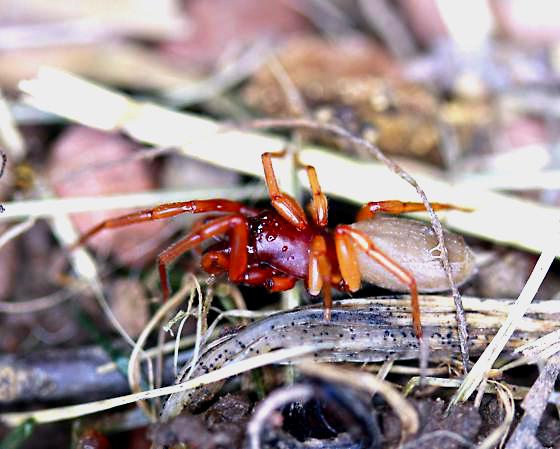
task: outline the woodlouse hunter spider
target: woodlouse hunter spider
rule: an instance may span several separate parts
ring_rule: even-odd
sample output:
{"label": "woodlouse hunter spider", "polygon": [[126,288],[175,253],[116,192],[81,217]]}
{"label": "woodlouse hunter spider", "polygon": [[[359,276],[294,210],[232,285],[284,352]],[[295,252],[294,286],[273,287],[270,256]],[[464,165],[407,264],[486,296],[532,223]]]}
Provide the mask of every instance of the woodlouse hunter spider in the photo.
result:
{"label": "woodlouse hunter spider", "polygon": [[[192,231],[160,254],[157,259],[164,302],[169,297],[170,291],[166,267],[181,255],[212,238],[220,238],[202,252],[201,267],[210,274],[228,273],[230,281],[249,285],[263,285],[271,291],[282,291],[292,288],[298,279],[303,279],[311,296],[323,293],[324,319],[330,319],[332,306],[331,287],[352,292],[359,290],[362,279],[395,291],[410,291],[413,314],[413,326],[418,337],[422,335],[418,297],[418,291],[439,291],[448,289],[447,279],[439,264],[430,252],[437,244],[431,228],[423,223],[402,218],[377,216],[383,212],[394,214],[425,210],[423,203],[392,201],[371,202],[363,206],[357,216],[358,222],[351,225],[339,225],[332,229],[327,228],[328,201],[320,186],[315,167],[305,166],[312,193],[312,200],[310,204],[311,221],[294,198],[279,189],[271,158],[282,157],[283,153],[263,153],[262,161],[272,209],[258,210],[238,202],[225,199],[197,200],[165,204],[101,222],[83,235],[73,246],[80,245],[102,230],[185,214],[212,213],[204,219],[196,223]],[[461,237],[450,233],[445,234],[454,277],[457,283],[463,283],[474,270],[474,258]],[[434,210],[458,208],[449,204],[431,203]]]}

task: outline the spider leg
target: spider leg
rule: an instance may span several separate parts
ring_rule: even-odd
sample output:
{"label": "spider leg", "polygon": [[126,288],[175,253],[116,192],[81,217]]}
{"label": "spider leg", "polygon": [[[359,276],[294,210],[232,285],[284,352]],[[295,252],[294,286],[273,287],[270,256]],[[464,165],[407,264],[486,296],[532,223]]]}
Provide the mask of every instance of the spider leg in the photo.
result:
{"label": "spider leg", "polygon": [[270,291],[273,292],[285,291],[294,287],[297,280],[295,277],[278,273],[270,267],[263,265],[249,267],[245,272],[241,282],[248,285],[262,285]]}
{"label": "spider leg", "polygon": [[[404,202],[397,200],[388,200],[386,201],[370,202],[362,206],[356,217],[356,221],[362,221],[374,218],[379,213],[399,214],[413,212],[425,211],[425,205],[420,202]],[[468,212],[472,211],[472,209],[457,206],[445,203],[430,203],[434,211],[453,209]]]}
{"label": "spider leg", "polygon": [[210,212],[221,212],[239,214],[250,217],[258,215],[257,211],[239,202],[225,199],[215,199],[211,200],[197,200],[164,204],[151,209],[144,210],[105,220],[101,222],[82,235],[70,248],[71,251],[84,243],[96,234],[105,229],[121,227],[143,222],[173,217],[181,214],[185,214],[189,213],[194,214]]}
{"label": "spider leg", "polygon": [[361,276],[356,255],[355,250],[350,237],[342,226],[338,226],[335,230],[335,245],[338,263],[341,274],[348,287],[351,292],[355,292],[360,288],[361,282]]}
{"label": "spider leg", "polygon": [[172,263],[175,259],[189,250],[199,245],[209,238],[230,232],[229,240],[231,248],[230,252],[229,275],[230,280],[234,282],[240,282],[247,267],[248,254],[247,249],[249,229],[246,217],[240,214],[237,214],[218,218],[201,227],[175,243],[159,255],[157,262],[160,276],[163,299],[165,302],[169,296],[170,289],[167,274],[167,266]]}
{"label": "spider leg", "polygon": [[420,319],[420,311],[416,281],[410,272],[402,267],[376,247],[369,237],[363,232],[346,225],[338,225],[335,231],[335,237],[337,254],[340,270],[344,279],[351,288],[355,287],[355,282],[356,272],[359,278],[359,269],[355,253],[352,247],[352,243],[365,253],[368,257],[382,266],[393,275],[404,283],[408,285],[411,295],[411,300],[413,327],[418,338],[422,337],[422,331]]}
{"label": "spider leg", "polygon": [[[260,265],[249,265],[246,269],[240,282],[246,285],[263,286],[273,292],[285,291],[294,287],[297,280],[295,277],[283,274],[278,274],[278,272],[269,266],[262,264]],[[230,265],[228,252],[216,250],[207,252],[203,255],[201,263],[202,268],[207,272],[213,274],[218,274],[228,271]]]}
{"label": "spider leg", "polygon": [[201,260],[201,266],[204,271],[210,274],[220,274],[229,271],[229,255],[221,251],[211,251],[203,254]]}
{"label": "spider leg", "polygon": [[315,296],[322,292],[323,298],[324,316],[325,320],[330,320],[332,308],[331,281],[332,268],[327,256],[327,246],[324,237],[317,235],[311,240],[310,249],[308,279],[308,289],[310,294]]}
{"label": "spider leg", "polygon": [[305,166],[312,193],[312,201],[310,205],[314,222],[320,227],[323,228],[327,226],[328,218],[328,203],[327,198],[320,186],[315,167],[309,165]]}
{"label": "spider leg", "polygon": [[283,192],[279,188],[278,183],[273,169],[272,160],[273,157],[282,157],[285,153],[284,151],[277,153],[266,152],[261,155],[265,177],[272,205],[279,214],[299,230],[303,230],[309,226],[304,210],[293,197]]}

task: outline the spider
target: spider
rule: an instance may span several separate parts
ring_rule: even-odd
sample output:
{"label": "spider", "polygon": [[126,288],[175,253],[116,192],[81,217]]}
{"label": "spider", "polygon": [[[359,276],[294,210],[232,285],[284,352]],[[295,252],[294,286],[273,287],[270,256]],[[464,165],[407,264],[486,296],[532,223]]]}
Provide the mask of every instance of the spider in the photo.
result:
{"label": "spider", "polygon": [[[408,289],[411,296],[413,328],[419,338],[422,334],[418,296],[418,284],[413,272],[373,242],[371,229],[390,229],[400,240],[405,241],[412,236],[430,233],[431,229],[423,223],[402,219],[376,217],[380,213],[398,214],[426,210],[422,203],[393,200],[366,203],[357,214],[357,223],[351,225],[341,224],[332,229],[327,228],[328,208],[327,199],[320,186],[315,168],[309,165],[305,166],[312,194],[309,219],[295,199],[279,189],[271,159],[284,156],[284,152],[262,154],[262,162],[272,209],[260,210],[228,199],[196,200],[166,204],[103,221],[81,236],[74,246],[82,245],[94,235],[105,229],[120,227],[142,222],[167,218],[182,214],[210,213],[207,217],[196,223],[191,232],[160,253],[157,258],[163,301],[171,294],[166,270],[172,262],[186,252],[199,246],[210,239],[218,238],[218,242],[211,243],[202,253],[201,263],[202,269],[211,274],[227,273],[231,282],[249,285],[261,285],[272,291],[283,291],[292,288],[301,278],[312,297],[322,293],[325,320],[330,320],[332,305],[331,288],[355,293],[360,287],[363,278],[373,277],[361,268],[360,253],[366,256],[367,262],[382,266],[381,283],[383,287],[396,290]],[[460,283],[473,272],[469,249],[460,238],[458,245],[464,267],[454,274]],[[447,290],[446,283],[423,280],[431,275],[420,272],[417,276],[422,277],[421,291]],[[432,203],[433,210],[461,209],[450,204]],[[428,243],[422,243],[424,253],[429,253]]]}

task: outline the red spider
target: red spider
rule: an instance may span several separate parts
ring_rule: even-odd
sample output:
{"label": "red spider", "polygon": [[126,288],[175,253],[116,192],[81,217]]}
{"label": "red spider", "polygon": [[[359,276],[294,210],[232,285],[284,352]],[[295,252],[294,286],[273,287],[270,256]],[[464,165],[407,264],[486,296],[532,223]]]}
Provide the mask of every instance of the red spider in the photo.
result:
{"label": "red spider", "polygon": [[[206,248],[202,256],[202,269],[211,274],[228,273],[230,281],[250,285],[263,285],[271,291],[282,291],[292,288],[298,279],[303,279],[311,296],[323,292],[324,319],[330,319],[332,306],[331,287],[353,292],[360,288],[361,276],[356,250],[361,251],[387,271],[394,285],[405,285],[410,289],[415,333],[420,337],[422,333],[416,281],[410,271],[396,262],[375,245],[366,230],[361,230],[349,225],[339,225],[332,229],[327,228],[327,199],[320,187],[315,168],[311,166],[305,166],[312,192],[312,200],[310,204],[311,221],[295,199],[279,189],[272,165],[272,157],[280,157],[284,153],[263,153],[262,160],[266,181],[273,209],[258,210],[238,202],[225,199],[197,200],[165,204],[154,208],[133,213],[101,222],[82,236],[74,246],[80,245],[102,230],[189,213],[214,213],[196,224],[191,232],[158,255],[158,263],[163,299],[168,299],[170,292],[166,267],[184,253],[200,245],[210,238],[228,236]],[[395,214],[425,210],[423,203],[393,201],[369,202],[362,207],[357,217],[360,221],[374,218],[380,211]],[[433,203],[432,207],[436,210],[455,208],[447,204]],[[216,217],[216,212],[225,214]]]}

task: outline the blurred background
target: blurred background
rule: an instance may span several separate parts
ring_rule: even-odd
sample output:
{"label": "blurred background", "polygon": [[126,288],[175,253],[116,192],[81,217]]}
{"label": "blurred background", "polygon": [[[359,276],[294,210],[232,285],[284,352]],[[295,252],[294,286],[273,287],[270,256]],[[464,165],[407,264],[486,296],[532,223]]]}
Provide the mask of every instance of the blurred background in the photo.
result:
{"label": "blurred background", "polygon": [[[146,101],[231,124],[261,117],[308,117],[321,122],[338,124],[378,146],[385,154],[417,163],[421,173],[436,173],[435,178],[501,193],[558,212],[560,203],[560,3],[543,0],[473,0],[458,3],[442,0],[56,0],[0,0],[0,143],[8,162],[0,180],[0,202],[6,206],[33,200],[91,197],[179,189],[237,194],[254,202],[264,197],[263,188],[251,196],[238,190],[255,182],[255,178],[154,148],[145,147],[124,135],[86,128],[35,108],[21,99],[20,82],[36,78],[43,65],[61,69]],[[112,334],[113,329],[83,285],[77,285],[67,263],[66,245],[77,235],[99,221],[124,212],[95,207],[96,211],[72,215],[70,238],[56,223],[23,216],[0,222],[0,353],[18,355],[46,348],[70,347],[98,342],[75,315],[85,312],[102,333]],[[193,222],[187,218],[167,224],[158,222],[99,235],[87,245],[93,250],[113,314],[131,336],[137,337],[150,318],[159,289],[154,262],[156,255]],[[531,252],[473,237],[469,238],[479,257],[479,274],[465,292],[484,297],[517,297],[537,259]],[[68,447],[71,432],[68,427],[40,428],[23,447]],[[362,157],[347,141],[317,132],[306,132],[295,135],[294,143],[311,140],[353,158]],[[539,292],[539,298],[558,298],[560,282],[556,265]],[[187,256],[170,275],[176,287],[185,272],[199,272],[196,256]],[[334,220],[350,222],[357,206],[331,199]],[[150,447],[144,428],[123,438],[121,447]],[[559,444],[558,433],[552,432],[542,444]],[[238,292],[226,291],[223,296],[233,302]],[[54,440],[45,446],[40,431]],[[277,295],[263,303],[278,306]],[[251,293],[246,293],[249,307],[261,307],[251,302]],[[13,399],[5,406],[13,410]]]}

